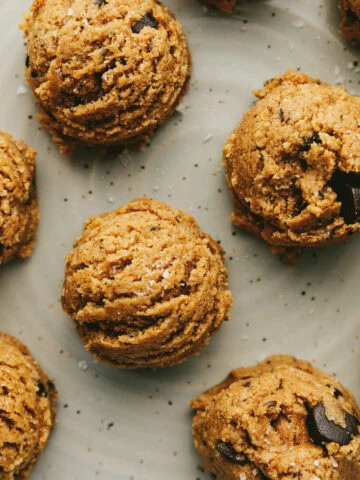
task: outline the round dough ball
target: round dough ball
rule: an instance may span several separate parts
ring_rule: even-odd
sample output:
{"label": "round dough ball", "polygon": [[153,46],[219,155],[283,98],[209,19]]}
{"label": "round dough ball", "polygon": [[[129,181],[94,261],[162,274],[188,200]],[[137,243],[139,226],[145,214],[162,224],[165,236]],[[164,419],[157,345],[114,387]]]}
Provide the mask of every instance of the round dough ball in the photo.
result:
{"label": "round dough ball", "polygon": [[156,200],[143,198],[137,199],[114,211],[90,218],[85,224],[82,235],[75,241],[73,251],[67,256],[62,298],[63,310],[72,317],[85,347],[98,359],[113,366],[127,368],[164,367],[180,363],[191,355],[198,354],[216,332],[223,321],[229,319],[229,311],[232,301],[227,282],[227,271],[224,265],[223,250],[210,236],[202,232],[192,216]]}
{"label": "round dough ball", "polygon": [[215,7],[226,13],[232,13],[236,3],[236,0],[200,0],[202,3],[208,6]]}
{"label": "round dough ball", "polygon": [[31,471],[46,445],[50,432],[54,425],[55,419],[55,405],[57,394],[55,387],[23,344],[9,335],[0,333],[0,418],[1,425],[0,434],[0,480],[11,480],[15,479],[24,480],[28,479]]}
{"label": "round dough ball", "polygon": [[349,40],[355,40],[360,42],[360,0],[338,0],[339,8],[342,15],[341,30],[344,36]]}
{"label": "round dough ball", "polygon": [[291,480],[295,479],[310,480],[354,480],[360,477],[360,410],[351,394],[334,378],[312,367],[310,363],[281,354],[267,359],[255,367],[237,369],[232,371],[226,380],[192,401],[192,407],[197,411],[193,421],[193,435],[195,444],[204,462],[205,468],[217,476],[217,480]]}
{"label": "round dough ball", "polygon": [[32,252],[38,224],[38,207],[35,180],[35,151],[23,142],[13,140],[10,134],[0,131],[0,265],[5,263],[17,256],[24,258],[30,256]]}
{"label": "round dough ball", "polygon": [[225,145],[223,158],[228,184],[234,202],[233,224],[267,240],[273,252],[282,254],[290,264],[296,261],[302,247],[326,246],[345,239],[360,229],[360,99],[347,93],[343,87],[333,87],[298,72],[288,71],[284,75],[268,81],[262,90],[256,91],[255,95],[260,99],[245,115]]}
{"label": "round dough ball", "polygon": [[43,0],[34,0],[30,13],[22,26],[28,41],[25,75],[42,113],[38,116],[41,123],[51,134],[55,143],[63,153],[69,153],[78,145],[112,147],[122,145],[139,146],[172,114],[187,89],[190,79],[191,59],[185,36],[180,25],[166,7],[156,0]]}

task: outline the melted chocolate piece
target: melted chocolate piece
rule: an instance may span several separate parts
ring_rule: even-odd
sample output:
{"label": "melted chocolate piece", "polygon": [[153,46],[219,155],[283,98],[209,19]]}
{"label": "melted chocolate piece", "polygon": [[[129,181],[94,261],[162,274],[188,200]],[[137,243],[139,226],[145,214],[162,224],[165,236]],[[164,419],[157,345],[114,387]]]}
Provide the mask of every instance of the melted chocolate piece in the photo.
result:
{"label": "melted chocolate piece", "polygon": [[147,12],[138,22],[134,23],[131,27],[132,32],[138,34],[139,34],[142,29],[147,26],[156,29],[158,26],[158,22],[154,16],[149,12]]}
{"label": "melted chocolate piece", "polygon": [[320,144],[322,143],[318,133],[317,132],[313,132],[315,133],[309,138],[305,139],[302,145],[300,145],[300,151],[304,152],[308,152],[310,149],[312,144],[315,143]]}
{"label": "melted chocolate piece", "polygon": [[236,452],[230,442],[223,442],[219,441],[215,446],[216,450],[233,462],[242,465],[244,465],[248,463],[248,459],[245,454]]}
{"label": "melted chocolate piece", "polygon": [[25,64],[26,68],[29,68],[30,64],[30,58],[28,54],[26,57]]}
{"label": "melted chocolate piece", "polygon": [[47,396],[47,392],[44,383],[40,381],[37,386],[38,386],[37,394],[39,397],[44,396],[46,397]]}
{"label": "melted chocolate piece", "polygon": [[340,213],[347,224],[355,223],[360,220],[360,174],[340,172],[341,171],[336,171],[331,179],[330,186],[337,195],[338,201],[341,201],[341,209]]}
{"label": "melted chocolate piece", "polygon": [[349,8],[346,12],[346,22],[348,26],[352,25],[359,20],[358,16],[350,9]]}
{"label": "melted chocolate piece", "polygon": [[359,429],[360,421],[355,417],[347,412],[346,411],[345,418],[346,425],[344,428],[337,424],[332,420],[330,420],[326,417],[324,404],[319,403],[313,408],[308,408],[307,426],[311,440],[317,445],[321,446],[322,443],[334,442],[342,446],[347,445],[350,443],[354,436],[359,435]]}
{"label": "melted chocolate piece", "polygon": [[100,7],[107,4],[107,0],[95,0],[95,4],[99,6]]}

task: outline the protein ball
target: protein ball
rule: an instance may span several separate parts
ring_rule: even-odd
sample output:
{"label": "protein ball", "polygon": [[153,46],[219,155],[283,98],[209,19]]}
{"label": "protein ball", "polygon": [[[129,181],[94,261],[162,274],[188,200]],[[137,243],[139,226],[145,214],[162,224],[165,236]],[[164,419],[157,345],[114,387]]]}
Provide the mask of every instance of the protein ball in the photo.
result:
{"label": "protein ball", "polygon": [[195,445],[203,460],[205,468],[222,480],[291,480],[300,478],[306,480],[354,480],[360,478],[360,411],[352,394],[334,378],[312,367],[310,363],[281,354],[268,358],[255,367],[237,369],[232,371],[225,381],[212,388],[190,403],[196,412],[193,422],[193,434]]}
{"label": "protein ball", "polygon": [[228,13],[232,13],[233,9],[234,9],[236,4],[236,0],[200,0],[201,2],[202,3],[208,6],[215,7],[224,12]]}
{"label": "protein ball", "polygon": [[228,274],[224,264],[224,254],[222,248],[208,235],[202,232],[193,217],[182,211],[155,200],[144,198],[133,201],[117,210],[90,218],[85,224],[82,235],[75,241],[73,250],[66,258],[65,277],[62,294],[63,310],[70,315],[85,346],[96,358],[115,367],[130,368],[163,367],[180,363],[200,351],[217,331],[224,320],[228,320],[232,300],[227,281]]}
{"label": "protein ball", "polygon": [[27,38],[27,55],[25,65],[25,75],[42,112],[38,117],[43,127],[52,134],[53,140],[62,153],[70,153],[77,145],[113,147],[126,145],[138,146],[144,143],[154,131],[160,125],[172,114],[187,89],[190,79],[191,59],[185,36],[180,25],[166,7],[155,0],[113,0],[109,1],[89,0],[35,0],[22,26]]}
{"label": "protein ball", "polygon": [[263,238],[270,246],[273,252],[281,254],[290,264],[296,261],[303,247],[327,246],[346,239],[360,229],[360,116],[360,98],[349,94],[343,87],[331,86],[299,72],[289,71],[283,75],[266,82],[263,89],[254,93],[260,100],[247,112],[224,146],[223,162],[225,167],[227,180],[234,204],[233,223],[243,229]]}
{"label": "protein ball", "polygon": [[55,421],[55,404],[57,397],[57,393],[53,383],[49,379],[24,345],[9,335],[0,333],[0,420],[1,424],[0,439],[0,479],[5,480],[11,480],[15,479],[24,480],[28,479],[34,465],[38,460],[46,445],[50,433]]}
{"label": "protein ball", "polygon": [[341,30],[344,36],[349,40],[353,40],[360,41],[360,0],[338,0],[339,9],[342,15]]}
{"label": "protein ball", "polygon": [[30,256],[32,252],[38,224],[38,207],[35,180],[35,150],[29,147],[23,141],[15,141],[10,134],[0,131],[0,265],[8,262],[16,256],[23,258]]}

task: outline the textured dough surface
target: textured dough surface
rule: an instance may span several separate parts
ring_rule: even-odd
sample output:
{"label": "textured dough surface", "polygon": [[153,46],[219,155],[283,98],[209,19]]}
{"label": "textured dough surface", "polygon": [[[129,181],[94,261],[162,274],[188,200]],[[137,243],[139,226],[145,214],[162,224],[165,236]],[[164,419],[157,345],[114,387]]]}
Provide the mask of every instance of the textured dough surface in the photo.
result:
{"label": "textured dough surface", "polygon": [[6,334],[0,333],[0,421],[1,425],[0,434],[0,480],[24,480],[28,479],[32,469],[44,449],[55,420],[55,402],[58,395],[53,384],[46,375],[27,349],[21,342]]}
{"label": "textured dough surface", "polygon": [[22,26],[28,41],[25,75],[42,112],[39,116],[40,123],[53,135],[53,140],[63,153],[70,153],[78,143],[89,146],[102,146],[135,145],[143,143],[153,132],[173,112],[188,86],[191,68],[191,60],[185,36],[180,25],[165,6],[155,0],[110,0],[35,0]]}
{"label": "textured dough surface", "polygon": [[342,15],[341,30],[344,36],[349,40],[353,40],[360,41],[360,0],[338,0],[339,8]]}
{"label": "textured dough surface", "polygon": [[232,301],[227,282],[227,271],[224,265],[223,250],[210,236],[202,232],[193,217],[154,199],[137,199],[114,211],[90,218],[85,224],[82,235],[75,241],[73,251],[67,256],[62,298],[63,308],[73,319],[86,348],[99,359],[114,366],[126,368],[161,367],[177,364],[194,354],[198,354],[220,327],[222,321],[228,319]]}
{"label": "textured dough surface", "polygon": [[241,228],[261,237],[269,243],[274,253],[282,253],[287,261],[295,262],[302,247],[325,246],[346,239],[350,235],[359,231],[360,226],[358,222],[346,224],[341,212],[342,205],[331,184],[335,174],[360,174],[360,99],[350,94],[342,87],[330,86],[299,72],[289,71],[283,75],[268,81],[262,90],[254,92],[260,100],[247,112],[225,145],[223,158],[228,184],[234,204],[233,223]]}
{"label": "textured dough surface", "polygon": [[[327,418],[339,426],[344,427],[346,412],[360,420],[360,411],[352,394],[341,385],[336,379],[312,367],[310,363],[284,355],[276,355],[265,360],[255,367],[234,369],[229,375],[226,380],[212,388],[191,403],[196,412],[193,422],[193,435],[195,444],[204,462],[205,468],[217,476],[217,480],[278,480],[282,479],[321,480],[356,480],[360,478],[360,434],[358,423],[357,432],[348,444],[342,446],[335,442],[314,442],[309,425],[309,412],[320,403],[324,406]],[[232,460],[220,451],[231,452]]]}
{"label": "textured dough surface", "polygon": [[36,235],[38,222],[38,207],[35,183],[35,151],[23,142],[13,140],[12,136],[0,130],[0,265],[5,263],[17,256],[24,258],[31,255],[34,245],[34,239]]}

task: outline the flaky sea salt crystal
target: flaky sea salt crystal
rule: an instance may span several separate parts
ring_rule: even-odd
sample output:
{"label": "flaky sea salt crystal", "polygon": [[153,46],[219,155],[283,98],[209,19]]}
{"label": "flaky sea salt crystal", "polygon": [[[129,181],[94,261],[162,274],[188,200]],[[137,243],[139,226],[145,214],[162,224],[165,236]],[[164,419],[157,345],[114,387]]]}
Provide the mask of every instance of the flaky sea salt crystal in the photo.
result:
{"label": "flaky sea salt crystal", "polygon": [[166,270],[162,273],[162,277],[165,279],[167,279],[169,277],[169,273],[168,270]]}
{"label": "flaky sea salt crystal", "polygon": [[315,460],[314,462],[314,466],[318,467],[319,465],[319,460]]}
{"label": "flaky sea salt crystal", "polygon": [[338,464],[336,460],[331,456],[330,455],[330,459],[332,467],[336,469],[337,467],[338,469]]}
{"label": "flaky sea salt crystal", "polygon": [[212,140],[213,136],[213,134],[209,133],[203,138],[203,143],[207,143]]}
{"label": "flaky sea salt crystal", "polygon": [[86,361],[84,360],[82,360],[78,362],[78,366],[81,370],[86,371],[88,370],[88,365]]}
{"label": "flaky sea salt crystal", "polygon": [[70,7],[67,12],[68,17],[69,16],[73,16],[74,14],[74,12]]}
{"label": "flaky sea salt crystal", "polygon": [[293,25],[297,28],[303,28],[304,26],[304,22],[300,19],[299,19],[295,21],[294,20]]}
{"label": "flaky sea salt crystal", "polygon": [[22,85],[17,86],[16,95],[23,95],[28,93],[28,91],[26,87]]}
{"label": "flaky sea salt crystal", "polygon": [[247,480],[247,475],[245,473],[241,473],[239,479],[242,480]]}

